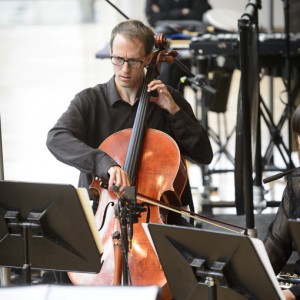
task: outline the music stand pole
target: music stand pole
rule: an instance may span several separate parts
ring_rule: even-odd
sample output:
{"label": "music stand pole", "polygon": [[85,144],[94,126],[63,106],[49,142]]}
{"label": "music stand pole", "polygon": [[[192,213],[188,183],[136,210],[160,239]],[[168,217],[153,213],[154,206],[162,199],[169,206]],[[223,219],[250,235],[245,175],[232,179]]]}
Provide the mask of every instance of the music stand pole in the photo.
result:
{"label": "music stand pole", "polygon": [[[206,268],[205,266],[206,262],[204,259],[197,258],[193,258],[192,263],[191,261],[190,266],[194,271],[196,276],[200,278],[205,278],[204,284],[207,286],[208,290],[208,300],[217,300],[217,287],[218,283],[225,282],[225,277],[223,273],[227,263],[217,262],[212,263],[211,267],[210,268]],[[186,253],[185,249],[184,249],[179,246],[181,253],[187,255],[187,258],[190,258],[190,255]]]}
{"label": "music stand pole", "polygon": [[206,284],[208,288],[208,299],[211,300],[217,300],[217,298],[216,285],[214,280],[213,277],[209,276],[206,279],[205,285]]}
{"label": "music stand pole", "polygon": [[30,285],[31,283],[31,267],[29,259],[29,255],[28,236],[28,228],[29,227],[25,226],[23,228],[23,244],[24,250],[23,248],[24,258],[24,262],[22,270],[22,280],[24,285]]}
{"label": "music stand pole", "polygon": [[21,221],[19,217],[19,213],[12,211],[7,211],[4,217],[7,223],[8,230],[11,231],[11,234],[22,231],[23,241],[23,255],[22,278],[22,283],[25,285],[31,285],[31,263],[29,257],[30,257],[29,252],[29,241],[28,243],[29,235],[29,229],[34,229],[38,230],[40,227],[39,220],[42,214],[36,213],[30,213],[28,217],[25,221]]}

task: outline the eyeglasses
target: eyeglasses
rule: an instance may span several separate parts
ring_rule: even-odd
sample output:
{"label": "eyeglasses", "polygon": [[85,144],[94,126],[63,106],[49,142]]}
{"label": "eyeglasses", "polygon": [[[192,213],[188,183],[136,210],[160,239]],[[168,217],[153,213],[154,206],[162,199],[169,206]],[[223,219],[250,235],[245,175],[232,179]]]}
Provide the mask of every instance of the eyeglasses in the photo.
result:
{"label": "eyeglasses", "polygon": [[130,59],[127,60],[121,57],[115,56],[111,56],[111,61],[114,65],[121,66],[126,62],[128,63],[129,67],[134,68],[140,68],[144,60]]}

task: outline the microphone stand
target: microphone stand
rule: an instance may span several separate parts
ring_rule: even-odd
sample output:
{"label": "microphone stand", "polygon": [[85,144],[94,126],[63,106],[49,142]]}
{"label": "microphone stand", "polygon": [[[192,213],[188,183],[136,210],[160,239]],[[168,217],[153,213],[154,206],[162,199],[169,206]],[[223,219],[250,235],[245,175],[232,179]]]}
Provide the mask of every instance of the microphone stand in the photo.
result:
{"label": "microphone stand", "polygon": [[[288,100],[287,106],[288,112],[288,116],[289,116],[288,120],[290,120],[290,116],[292,115],[292,109],[293,105],[291,98],[291,69],[290,64],[291,66],[290,55],[290,36],[289,15],[289,0],[283,0],[284,4],[284,9],[285,31],[286,53],[285,61],[286,63],[286,85]],[[288,132],[289,154],[289,168],[293,168],[293,163],[291,157],[292,139],[292,135],[291,122],[288,122]]]}
{"label": "microphone stand", "polygon": [[180,68],[187,76],[182,78],[183,81],[186,81],[192,84],[193,85],[198,87],[207,92],[212,94],[216,94],[216,89],[215,89],[207,84],[206,84],[204,80],[204,76],[199,74],[200,75],[195,75],[191,72],[189,68],[185,66],[182,62],[175,58],[174,60],[174,64]]}
{"label": "microphone stand", "polygon": [[263,183],[269,183],[276,180],[281,178],[287,175],[288,175],[293,172],[296,168],[294,168],[289,170],[288,170],[284,172],[279,173],[271,176],[264,179],[263,178]]}

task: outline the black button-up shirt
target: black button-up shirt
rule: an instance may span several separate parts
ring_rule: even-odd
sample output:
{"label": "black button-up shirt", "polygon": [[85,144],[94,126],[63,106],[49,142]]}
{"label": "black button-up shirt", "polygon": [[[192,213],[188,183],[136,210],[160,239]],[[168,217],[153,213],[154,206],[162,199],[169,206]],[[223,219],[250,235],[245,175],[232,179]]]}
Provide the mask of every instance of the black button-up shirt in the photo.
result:
{"label": "black button-up shirt", "polygon": [[[94,87],[86,89],[77,94],[70,104],[67,110],[58,120],[54,127],[49,131],[47,139],[47,145],[52,154],[59,160],[80,170],[79,186],[89,188],[94,175],[102,178],[108,178],[108,169],[117,164],[115,160],[98,148],[103,141],[114,133],[121,130],[133,127],[139,100],[133,106],[120,98],[115,85],[114,76],[106,83],[99,84]],[[195,117],[189,103],[184,99],[180,93],[168,86],[169,90],[176,103],[180,106],[180,110],[176,114],[172,115],[155,104],[149,103],[146,117],[147,127],[160,130],[170,135],[175,140],[179,147],[181,154],[194,161],[200,164],[207,164],[211,162],[212,158],[212,148],[206,131],[201,127],[200,123]]]}

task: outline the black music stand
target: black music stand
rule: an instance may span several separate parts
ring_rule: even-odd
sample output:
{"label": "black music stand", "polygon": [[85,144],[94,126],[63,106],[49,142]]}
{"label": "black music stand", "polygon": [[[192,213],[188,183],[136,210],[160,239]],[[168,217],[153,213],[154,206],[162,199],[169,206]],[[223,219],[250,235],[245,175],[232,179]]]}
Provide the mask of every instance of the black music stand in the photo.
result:
{"label": "black music stand", "polygon": [[159,257],[171,290],[173,297],[177,300],[216,299],[228,299],[232,300],[241,299],[284,299],[264,247],[262,241],[257,239],[252,239],[243,235],[228,233],[221,233],[193,228],[174,226],[153,224],[149,224],[148,229],[151,235],[156,251]]}
{"label": "black music stand", "polygon": [[85,272],[100,272],[101,249],[99,241],[95,234],[91,232],[92,227],[81,201],[76,189],[70,185],[7,181],[1,180],[0,186],[0,266],[22,268],[22,280],[24,284],[31,284],[31,269]]}

